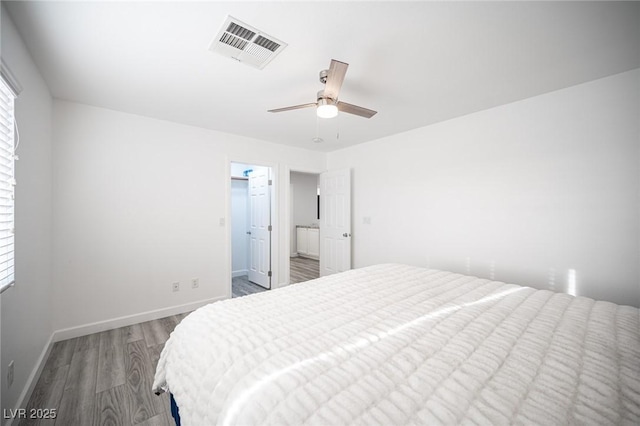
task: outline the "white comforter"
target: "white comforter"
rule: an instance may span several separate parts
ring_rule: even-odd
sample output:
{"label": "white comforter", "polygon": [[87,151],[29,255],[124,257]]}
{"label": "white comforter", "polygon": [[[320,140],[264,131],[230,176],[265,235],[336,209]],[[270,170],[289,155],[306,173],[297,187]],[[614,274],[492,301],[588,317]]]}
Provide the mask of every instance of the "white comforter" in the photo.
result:
{"label": "white comforter", "polygon": [[179,405],[182,425],[247,424],[312,424],[323,425],[360,424],[372,425],[437,424],[640,424],[640,346],[638,309],[456,274],[401,265],[378,265],[335,275],[265,293],[211,304],[192,313],[177,326],[161,354],[153,387],[171,391]]}

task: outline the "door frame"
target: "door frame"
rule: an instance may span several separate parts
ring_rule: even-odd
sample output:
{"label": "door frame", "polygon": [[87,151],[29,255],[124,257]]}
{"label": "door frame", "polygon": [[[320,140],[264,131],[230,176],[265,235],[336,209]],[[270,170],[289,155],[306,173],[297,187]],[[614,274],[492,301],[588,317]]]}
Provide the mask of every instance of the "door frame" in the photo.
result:
{"label": "door frame", "polygon": [[325,168],[321,169],[300,168],[293,166],[285,166],[282,178],[282,187],[284,196],[285,204],[282,210],[284,234],[283,251],[282,251],[284,259],[281,259],[282,270],[284,279],[283,284],[285,286],[290,285],[290,264],[291,242],[291,223],[292,225],[291,211],[292,203],[290,186],[291,182],[290,177],[292,172],[315,174],[319,175],[327,170]]}
{"label": "door frame", "polygon": [[281,278],[279,264],[280,254],[279,250],[280,220],[279,214],[280,192],[278,188],[280,180],[280,167],[278,163],[265,162],[261,160],[237,157],[231,157],[227,156],[225,160],[225,217],[227,218],[223,226],[225,234],[226,273],[228,285],[228,289],[227,298],[232,298],[232,235],[231,222],[232,218],[231,205],[231,164],[236,163],[249,165],[253,165],[271,168],[271,177],[272,181],[270,197],[271,220],[272,230],[270,241],[271,259],[271,269],[272,273],[270,289],[278,288]]}

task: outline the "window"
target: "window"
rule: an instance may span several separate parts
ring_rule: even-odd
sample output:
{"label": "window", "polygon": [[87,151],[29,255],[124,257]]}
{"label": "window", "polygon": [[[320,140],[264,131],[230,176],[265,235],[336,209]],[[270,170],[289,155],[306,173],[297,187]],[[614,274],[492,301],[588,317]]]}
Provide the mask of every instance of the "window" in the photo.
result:
{"label": "window", "polygon": [[14,284],[14,189],[15,185],[14,172],[16,129],[14,113],[14,100],[15,96],[13,91],[6,82],[4,78],[0,78],[0,293]]}

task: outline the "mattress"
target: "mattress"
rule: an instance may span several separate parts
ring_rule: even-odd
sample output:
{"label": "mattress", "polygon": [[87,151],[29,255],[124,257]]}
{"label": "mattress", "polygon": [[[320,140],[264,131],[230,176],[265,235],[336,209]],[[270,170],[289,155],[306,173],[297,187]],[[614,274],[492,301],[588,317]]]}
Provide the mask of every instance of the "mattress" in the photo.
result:
{"label": "mattress", "polygon": [[411,424],[640,424],[640,364],[639,309],[442,271],[388,263],[354,270],[264,293],[214,303],[192,312],[175,328],[161,353],[153,387],[171,392],[178,404],[183,425],[241,424],[309,424],[313,425],[370,424],[398,425]]}

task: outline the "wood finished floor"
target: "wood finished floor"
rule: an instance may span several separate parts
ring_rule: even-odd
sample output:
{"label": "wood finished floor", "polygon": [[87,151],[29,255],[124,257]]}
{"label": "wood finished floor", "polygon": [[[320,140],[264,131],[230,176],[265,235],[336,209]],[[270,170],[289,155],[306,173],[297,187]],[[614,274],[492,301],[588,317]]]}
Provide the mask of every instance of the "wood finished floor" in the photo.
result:
{"label": "wood finished floor", "polygon": [[248,275],[241,276],[232,278],[232,296],[233,298],[245,296],[251,294],[267,291],[268,290],[263,287],[253,283],[248,280]]}
{"label": "wood finished floor", "polygon": [[[18,425],[109,426],[139,425],[144,426],[168,426],[174,424],[170,412],[169,398],[167,394],[156,396],[151,390],[156,366],[165,342],[175,327],[187,314],[182,314],[54,343],[26,409],[56,409],[56,419],[21,419]],[[291,259],[291,283],[302,282],[318,277],[318,261],[298,257]],[[233,280],[233,298],[266,290],[250,282],[244,276]]]}
{"label": "wood finished floor", "polygon": [[182,314],[55,343],[48,358],[26,409],[57,409],[57,416],[55,420],[22,419],[18,425],[62,425],[66,426],[113,425],[165,426],[174,424],[170,412],[169,398],[167,394],[156,396],[151,389],[157,363],[162,349],[169,335],[186,314]]}
{"label": "wood finished floor", "polygon": [[302,257],[290,257],[290,281],[292,284],[306,281],[320,277],[319,276],[319,261]]}
{"label": "wood finished floor", "polygon": [[[317,260],[300,257],[290,257],[290,283],[297,283],[306,281],[320,277],[319,276],[319,261]],[[247,275],[232,278],[232,297],[241,297],[250,294],[262,292],[268,290],[263,287],[249,281]]]}

